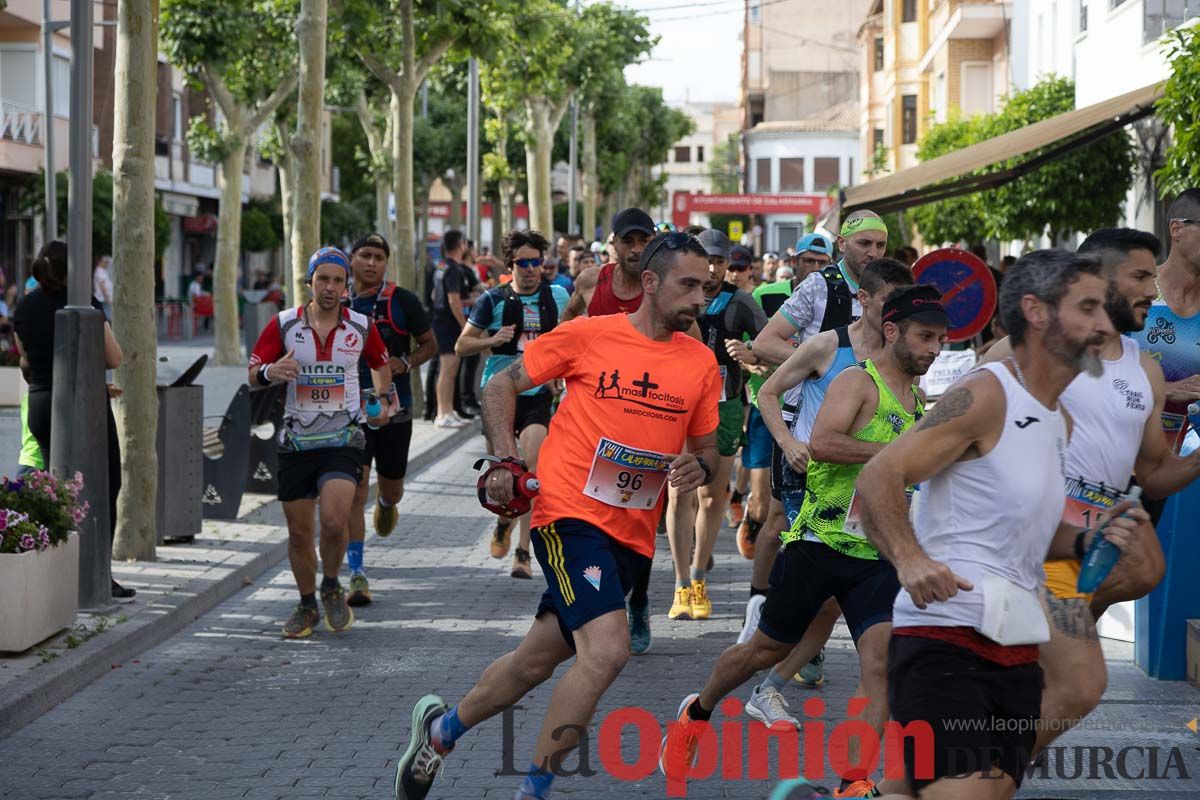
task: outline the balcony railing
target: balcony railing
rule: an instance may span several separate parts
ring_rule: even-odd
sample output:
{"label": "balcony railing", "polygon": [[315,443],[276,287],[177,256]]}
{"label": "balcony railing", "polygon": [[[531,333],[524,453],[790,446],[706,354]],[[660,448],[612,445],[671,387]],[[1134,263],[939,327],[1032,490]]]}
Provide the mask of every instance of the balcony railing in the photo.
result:
{"label": "balcony railing", "polygon": [[40,145],[42,141],[42,114],[38,109],[5,99],[0,99],[0,139],[5,139],[31,145]]}

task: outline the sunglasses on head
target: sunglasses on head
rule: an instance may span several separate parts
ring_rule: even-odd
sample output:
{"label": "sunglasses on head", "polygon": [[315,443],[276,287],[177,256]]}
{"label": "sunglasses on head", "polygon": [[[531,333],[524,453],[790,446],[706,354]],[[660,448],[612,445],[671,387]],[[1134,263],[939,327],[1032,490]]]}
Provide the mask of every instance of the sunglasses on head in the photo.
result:
{"label": "sunglasses on head", "polygon": [[670,232],[672,233],[661,234],[653,239],[643,252],[640,259],[640,264],[644,266],[649,263],[656,253],[664,247],[670,250],[677,250],[687,245],[695,237],[685,232]]}
{"label": "sunglasses on head", "polygon": [[513,263],[520,268],[538,268],[542,266],[544,262],[544,258],[539,257],[535,258],[514,259]]}

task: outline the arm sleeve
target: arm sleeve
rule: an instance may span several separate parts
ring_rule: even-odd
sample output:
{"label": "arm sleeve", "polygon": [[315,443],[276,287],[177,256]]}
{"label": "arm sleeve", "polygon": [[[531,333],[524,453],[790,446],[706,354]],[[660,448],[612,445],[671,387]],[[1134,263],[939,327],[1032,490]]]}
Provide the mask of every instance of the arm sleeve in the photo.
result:
{"label": "arm sleeve", "polygon": [[396,290],[391,301],[398,307],[407,323],[409,333],[415,336],[423,335],[431,327],[425,311],[416,295],[408,291]]}
{"label": "arm sleeve", "polygon": [[274,316],[268,323],[261,333],[254,347],[249,364],[250,367],[273,363],[285,354],[278,316]]}
{"label": "arm sleeve", "polygon": [[376,325],[369,325],[367,338],[364,344],[363,357],[370,369],[378,369],[386,365],[388,361],[388,352]]}
{"label": "arm sleeve", "polygon": [[721,391],[721,383],[720,373],[715,358],[711,352],[705,348],[706,359],[704,384],[696,410],[690,417],[688,423],[688,436],[693,437],[702,436],[710,433],[717,429],[720,420],[718,407]]}
{"label": "arm sleeve", "polygon": [[813,273],[804,280],[784,303],[779,310],[799,332],[803,330],[812,322],[814,314],[816,286],[818,282],[823,283],[825,278],[819,273]]}
{"label": "arm sleeve", "polygon": [[486,331],[492,324],[494,320],[494,306],[495,298],[493,294],[489,291],[479,298],[472,308],[468,322],[472,325]]}
{"label": "arm sleeve", "polygon": [[585,338],[586,318],[580,318],[558,326],[553,330],[539,336],[526,344],[524,352],[524,364],[526,372],[535,385],[540,385],[550,380],[568,376],[574,371],[579,354],[587,350],[587,343]]}

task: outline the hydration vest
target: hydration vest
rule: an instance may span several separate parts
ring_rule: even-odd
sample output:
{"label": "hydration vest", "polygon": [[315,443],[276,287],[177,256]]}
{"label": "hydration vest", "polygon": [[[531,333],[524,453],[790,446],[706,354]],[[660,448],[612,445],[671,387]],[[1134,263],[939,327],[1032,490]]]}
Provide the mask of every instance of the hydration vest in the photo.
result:
{"label": "hydration vest", "polygon": [[852,314],[852,295],[847,282],[838,265],[833,263],[820,272],[827,285],[827,298],[825,310],[820,330],[824,331],[846,326],[855,320]]}
{"label": "hydration vest", "polygon": [[[517,355],[519,342],[524,328],[524,303],[509,283],[495,290],[499,295],[502,302],[501,326],[514,325],[514,336],[507,342],[492,348],[493,355]],[[539,334],[547,333],[557,326],[558,318],[558,309],[551,286],[544,282],[539,285],[538,308],[540,324]]]}

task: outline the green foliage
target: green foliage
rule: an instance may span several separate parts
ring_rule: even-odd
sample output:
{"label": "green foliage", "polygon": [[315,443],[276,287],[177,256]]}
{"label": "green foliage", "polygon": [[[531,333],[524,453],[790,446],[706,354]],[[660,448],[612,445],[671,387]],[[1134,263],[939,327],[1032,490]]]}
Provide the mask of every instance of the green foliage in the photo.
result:
{"label": "green foliage", "polygon": [[[931,245],[962,242],[979,245],[990,235],[991,229],[984,208],[985,196],[981,193],[973,193],[942,201],[923,204],[915,207],[909,212],[923,238]],[[985,127],[986,121],[982,116],[964,117],[955,107],[946,122],[931,126],[918,145],[917,156],[920,161],[927,161],[986,139]]]}
{"label": "green foliage", "polygon": [[365,198],[368,202],[364,205],[361,198],[353,202],[338,202],[323,200],[321,204],[320,237],[322,243],[343,247],[348,245],[360,236],[371,230],[373,223],[373,196]]}
{"label": "green foliage", "polygon": [[[665,161],[670,148],[679,140],[694,131],[694,123],[684,112],[666,105],[660,88],[631,85],[624,88],[617,97],[617,102],[611,112],[597,117],[597,152],[601,154],[599,170],[601,192],[614,192],[625,185],[627,176]],[[637,186],[639,197],[627,198],[627,202],[653,204],[662,197],[662,189],[652,181],[641,180]],[[637,136],[631,136],[629,131],[637,131]]]}
{"label": "green foliage", "polygon": [[1167,149],[1165,164],[1154,173],[1161,199],[1173,196],[1186,189],[1200,185],[1200,88],[1200,38],[1195,27],[1184,27],[1173,30],[1164,41],[1164,51],[1170,66],[1170,76],[1166,82],[1163,97],[1156,103],[1156,116],[1173,129],[1173,145]]}
{"label": "green foliage", "polygon": [[740,161],[739,156],[739,144],[737,134],[730,134],[726,140],[716,145],[711,158],[708,163],[707,172],[711,182],[711,192],[718,194],[730,194],[739,192],[738,170]]}
{"label": "green foliage", "polygon": [[467,136],[466,120],[467,114],[467,66],[465,60],[446,61],[431,72],[428,79],[428,117],[422,117],[419,111],[414,119],[413,140],[414,181],[417,185],[426,188],[437,178],[445,175],[452,169],[460,179],[465,181]]}
{"label": "green foliage", "polygon": [[[910,213],[923,237],[931,243],[952,242],[981,243],[988,238],[1029,241],[1048,231],[1052,238],[1115,224],[1132,181],[1134,161],[1133,143],[1123,130],[1049,162],[1004,186],[917,207]],[[1025,91],[1012,95],[998,113],[967,118],[956,114],[942,124],[932,126],[919,145],[918,155],[923,161],[1022,128],[1074,109],[1074,82],[1068,79],[1051,76]],[[1044,148],[989,167],[986,172],[1009,170],[1040,156]]]}
{"label": "green foliage", "polygon": [[[113,199],[113,176],[110,171],[100,170],[93,175],[92,232],[92,251],[94,256],[112,255]],[[20,209],[23,214],[40,215],[45,214],[44,170],[40,171],[36,181],[30,181],[21,193]],[[68,173],[65,169],[56,175],[56,196],[58,231],[58,238],[66,239],[69,220],[69,182]],[[160,259],[171,241],[170,218],[162,207],[161,197],[156,193],[154,216],[155,234],[155,258]]]}
{"label": "green foliage", "polygon": [[241,218],[241,249],[247,252],[262,252],[274,250],[279,245],[279,238],[272,226],[270,218],[259,206],[252,204],[244,209]]}

